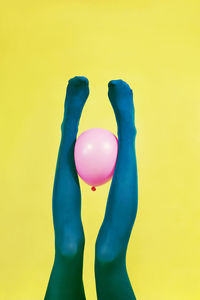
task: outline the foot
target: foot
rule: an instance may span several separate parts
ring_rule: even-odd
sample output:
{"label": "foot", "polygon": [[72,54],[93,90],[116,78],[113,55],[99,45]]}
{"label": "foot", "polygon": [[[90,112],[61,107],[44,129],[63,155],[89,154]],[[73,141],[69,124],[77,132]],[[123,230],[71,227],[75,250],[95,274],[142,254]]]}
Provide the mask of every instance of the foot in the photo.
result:
{"label": "foot", "polygon": [[129,133],[136,135],[136,131],[134,123],[134,110],[133,97],[133,93],[131,89],[127,83],[122,80],[113,80],[109,82],[108,87],[108,95],[112,106],[115,113],[116,119],[118,126],[118,134],[123,131],[123,137],[125,134],[125,130],[122,129],[128,129]]}
{"label": "foot", "polygon": [[65,103],[65,111],[71,115],[69,116],[80,118],[82,110],[88,97],[89,93],[89,82],[87,78],[85,77],[79,77],[77,76],[71,79],[70,79],[68,83],[66,96]]}
{"label": "foot", "polygon": [[133,93],[131,89],[127,83],[122,80],[113,80],[109,82],[108,87],[108,95],[111,103],[116,114],[117,113],[124,113],[129,112],[133,113],[134,112],[133,99]]}

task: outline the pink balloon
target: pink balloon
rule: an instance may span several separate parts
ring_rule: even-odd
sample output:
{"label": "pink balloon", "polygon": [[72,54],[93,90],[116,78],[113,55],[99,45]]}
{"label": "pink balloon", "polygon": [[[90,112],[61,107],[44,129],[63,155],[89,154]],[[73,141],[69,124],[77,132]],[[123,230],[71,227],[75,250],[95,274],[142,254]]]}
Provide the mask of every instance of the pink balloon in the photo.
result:
{"label": "pink balloon", "polygon": [[77,171],[80,177],[89,185],[93,186],[93,191],[95,186],[101,185],[105,183],[111,179],[113,175],[116,163],[118,150],[118,140],[116,136],[111,132],[105,129],[99,128],[94,128],[87,130],[80,135],[76,141],[74,152],[75,163]]}

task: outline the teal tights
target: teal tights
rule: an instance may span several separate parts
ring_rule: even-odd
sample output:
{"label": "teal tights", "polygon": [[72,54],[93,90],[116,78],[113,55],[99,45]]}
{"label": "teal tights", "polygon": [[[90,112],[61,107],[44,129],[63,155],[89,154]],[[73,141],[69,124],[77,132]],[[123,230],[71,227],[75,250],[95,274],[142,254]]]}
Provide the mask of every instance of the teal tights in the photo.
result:
{"label": "teal tights", "polygon": [[[108,95],[115,114],[118,128],[118,155],[115,169],[108,197],[105,216],[99,231],[95,245],[95,275],[97,294],[98,300],[136,300],[127,272],[126,265],[126,252],[130,236],[137,212],[138,193],[137,182],[137,169],[135,147],[135,140],[136,132],[134,118],[133,94],[128,84],[121,80],[114,80],[109,82],[108,87]],[[76,77],[69,80],[65,102],[65,108],[63,122],[61,127],[62,133],[55,176],[53,194],[53,215],[55,235],[55,258],[46,293],[45,300],[86,300],[85,295],[82,277],[83,263],[83,256],[85,241],[84,232],[81,217],[81,195],[79,182],[74,160],[74,147],[78,130],[79,121],[81,116],[82,110],[89,94],[89,85],[88,80],[84,77]]]}

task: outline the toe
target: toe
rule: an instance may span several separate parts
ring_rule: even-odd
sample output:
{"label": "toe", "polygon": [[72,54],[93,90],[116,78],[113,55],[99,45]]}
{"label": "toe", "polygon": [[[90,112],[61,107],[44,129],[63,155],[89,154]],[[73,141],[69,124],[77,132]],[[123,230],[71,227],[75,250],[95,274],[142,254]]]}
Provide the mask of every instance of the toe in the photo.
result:
{"label": "toe", "polygon": [[86,77],[82,76],[78,76],[76,77],[79,82],[80,80],[80,83],[89,84],[89,81]]}
{"label": "toe", "polygon": [[120,79],[116,80],[111,80],[108,84],[108,88],[110,89],[127,91],[132,92],[132,91],[129,85],[124,81]]}
{"label": "toe", "polygon": [[89,83],[89,82],[87,78],[83,76],[76,76],[74,77],[69,80],[69,84],[72,84],[76,86],[83,85],[81,84],[88,85]]}
{"label": "toe", "polygon": [[117,85],[118,81],[119,80],[112,80],[108,83],[108,87],[111,88]]}
{"label": "toe", "polygon": [[124,81],[120,79],[119,81],[118,79],[118,85],[121,87],[128,88],[126,89],[131,89],[127,82]]}
{"label": "toe", "polygon": [[118,80],[111,80],[108,84],[109,87],[118,86],[122,87],[120,86],[122,86],[130,88],[130,87],[126,82],[121,79],[116,79]]}

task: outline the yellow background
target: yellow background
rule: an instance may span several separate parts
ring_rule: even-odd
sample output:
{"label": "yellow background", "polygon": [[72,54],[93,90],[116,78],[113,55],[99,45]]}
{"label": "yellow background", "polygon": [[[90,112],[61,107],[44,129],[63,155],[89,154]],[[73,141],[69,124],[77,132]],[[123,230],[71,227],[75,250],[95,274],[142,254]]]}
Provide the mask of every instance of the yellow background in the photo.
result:
{"label": "yellow background", "polygon": [[[107,84],[109,80],[121,78],[127,81],[133,89],[136,114],[137,138],[137,152],[139,183],[139,210],[129,244],[127,255],[127,268],[138,300],[196,300],[200,298],[200,258],[199,254],[200,240],[200,194],[199,190],[200,150],[200,82],[200,6],[199,1],[155,1],[120,1],[71,1],[38,1],[5,1],[1,7],[0,30],[1,56],[0,94],[1,108],[0,112],[1,140],[0,156],[1,160],[0,245],[0,300],[35,300],[43,299],[52,265],[54,253],[54,242],[51,207],[52,189],[59,142],[66,85],[69,78],[78,75],[84,75],[89,78],[91,92],[80,122],[79,133],[91,127],[104,127],[116,133],[116,125],[113,112],[107,97]],[[96,300],[94,274],[94,245],[98,230],[103,218],[110,182],[93,193],[88,186],[81,181],[82,195],[82,214],[86,238],[84,261],[84,278],[87,300]]]}

